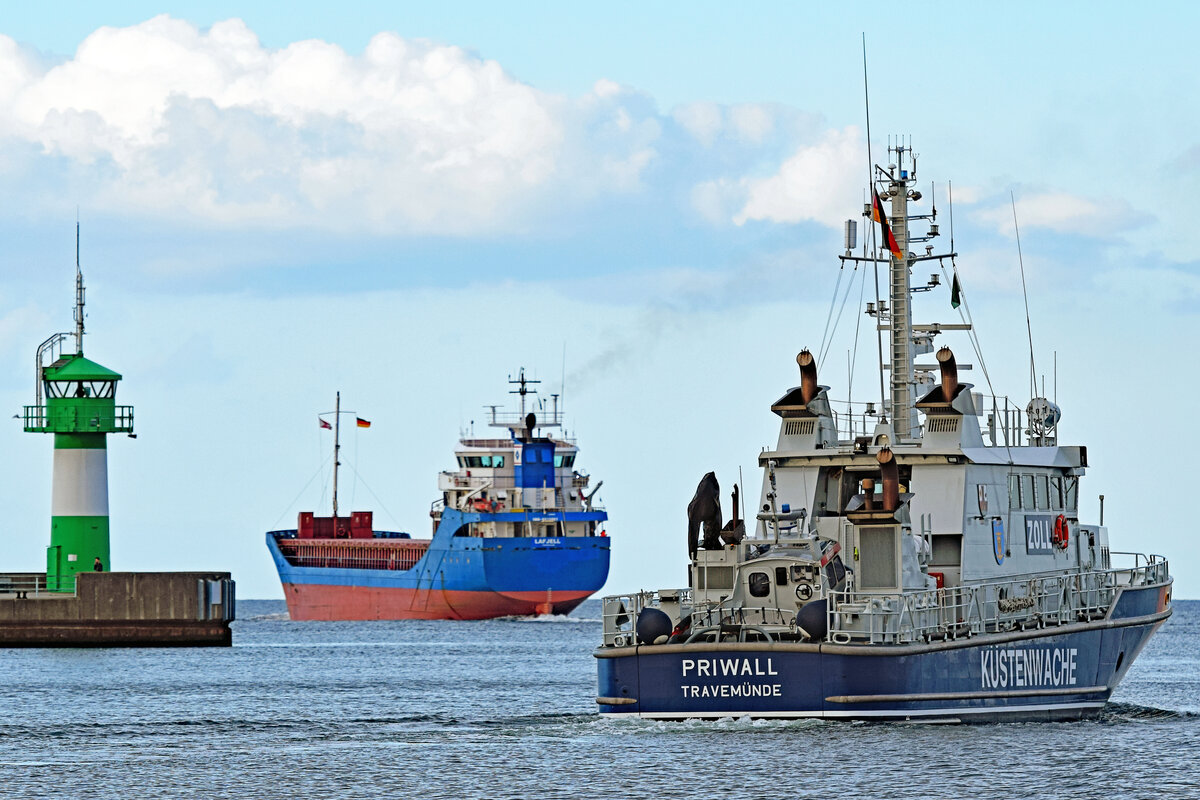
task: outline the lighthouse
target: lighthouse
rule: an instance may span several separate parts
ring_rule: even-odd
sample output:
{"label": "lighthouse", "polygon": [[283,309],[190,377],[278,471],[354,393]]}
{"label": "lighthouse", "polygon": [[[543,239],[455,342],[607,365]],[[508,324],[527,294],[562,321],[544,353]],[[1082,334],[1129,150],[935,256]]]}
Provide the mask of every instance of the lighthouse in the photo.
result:
{"label": "lighthouse", "polygon": [[[54,434],[51,538],[47,554],[46,589],[52,592],[74,592],[77,572],[111,569],[106,439],[108,434],[133,432],[133,406],[116,406],[116,385],[123,376],[83,356],[84,314],[84,286],[78,257],[79,251],[77,227],[75,333],[55,333],[38,347],[37,355],[36,405],[24,406],[24,431]],[[68,352],[70,339],[74,338],[74,353]]]}

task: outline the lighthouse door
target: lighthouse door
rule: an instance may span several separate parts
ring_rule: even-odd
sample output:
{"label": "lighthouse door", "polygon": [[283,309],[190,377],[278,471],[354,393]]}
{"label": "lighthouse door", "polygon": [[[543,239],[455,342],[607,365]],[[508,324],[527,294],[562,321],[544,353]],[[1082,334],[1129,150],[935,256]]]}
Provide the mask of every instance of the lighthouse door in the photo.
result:
{"label": "lighthouse door", "polygon": [[59,583],[62,570],[61,557],[61,545],[52,545],[47,548],[47,578],[46,582],[48,590],[54,591],[59,589]]}

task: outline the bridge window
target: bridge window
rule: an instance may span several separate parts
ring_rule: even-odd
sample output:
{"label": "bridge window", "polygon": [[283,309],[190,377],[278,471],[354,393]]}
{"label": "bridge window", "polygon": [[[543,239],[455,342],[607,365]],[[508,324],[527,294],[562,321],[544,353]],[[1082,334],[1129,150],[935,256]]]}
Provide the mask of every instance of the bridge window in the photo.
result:
{"label": "bridge window", "polygon": [[839,555],[835,555],[831,561],[827,563],[825,570],[826,578],[829,588],[832,590],[843,581],[846,573],[845,568]]}
{"label": "bridge window", "polygon": [[1033,488],[1034,484],[1033,475],[1027,473],[1021,475],[1021,495],[1022,503],[1021,507],[1025,509],[1031,509],[1035,508],[1035,501]]}
{"label": "bridge window", "polygon": [[1035,504],[1037,509],[1042,510],[1047,510],[1050,508],[1049,501],[1049,476],[1044,474],[1034,475],[1035,499]]}
{"label": "bridge window", "polygon": [[1064,479],[1065,499],[1065,508],[1069,511],[1077,511],[1078,495],[1078,478],[1074,477],[1068,477]]}
{"label": "bridge window", "polygon": [[486,455],[484,456],[467,456],[459,457],[460,466],[468,468],[495,468],[504,466],[505,458],[503,455]]}
{"label": "bridge window", "polygon": [[1019,475],[1015,474],[1009,474],[1008,479],[1009,501],[1009,508],[1013,510],[1022,508],[1020,490]]}
{"label": "bridge window", "polygon": [[557,468],[568,468],[573,466],[575,455],[574,453],[568,453],[564,454],[556,453],[554,457],[554,466]]}
{"label": "bridge window", "polygon": [[788,582],[787,568],[783,566],[775,567],[775,583],[779,586],[786,586]]}
{"label": "bridge window", "polygon": [[1058,476],[1050,477],[1050,491],[1051,509],[1058,511],[1063,510],[1062,482],[1062,478]]}
{"label": "bridge window", "polygon": [[754,572],[749,575],[748,585],[751,596],[760,598],[768,596],[770,592],[770,579],[766,572]]}

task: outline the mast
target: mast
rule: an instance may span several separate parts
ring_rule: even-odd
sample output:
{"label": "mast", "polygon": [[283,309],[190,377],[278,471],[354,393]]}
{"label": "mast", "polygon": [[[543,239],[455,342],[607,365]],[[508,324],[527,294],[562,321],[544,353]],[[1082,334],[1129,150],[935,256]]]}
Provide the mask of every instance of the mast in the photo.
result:
{"label": "mast", "polygon": [[338,516],[338,501],[337,497],[338,487],[338,468],[340,464],[339,458],[340,444],[340,391],[336,393],[335,416],[335,452],[333,478],[332,509],[335,520]]}
{"label": "mast", "polygon": [[529,384],[539,384],[541,380],[527,380],[525,376],[524,366],[519,369],[519,375],[517,380],[509,379],[509,383],[519,387],[514,390],[510,390],[509,394],[518,394],[520,398],[520,415],[523,420],[526,413],[526,397],[531,391],[527,388]]}
{"label": "mast", "polygon": [[895,165],[889,165],[889,178],[884,191],[891,197],[891,228],[901,255],[890,257],[890,289],[889,300],[891,304],[890,331],[891,344],[890,361],[890,409],[893,429],[898,442],[912,439],[915,426],[913,399],[914,378],[910,283],[910,265],[908,257],[908,184],[915,181],[915,176],[911,178],[904,162],[904,154],[912,151],[901,143],[888,149],[897,156]]}
{"label": "mast", "polygon": [[76,353],[82,355],[83,351],[82,344],[84,332],[84,312],[85,294],[80,263],[80,226],[77,219],[76,254],[76,265],[77,269],[76,282],[76,304],[74,312],[74,320],[76,324],[75,336],[76,340]]}
{"label": "mast", "polygon": [[[914,326],[912,319],[912,293],[930,291],[941,283],[935,273],[925,285],[912,286],[911,269],[919,262],[954,258],[955,252],[935,253],[933,245],[925,244],[923,254],[912,253],[908,248],[915,243],[927,243],[939,235],[935,208],[928,214],[909,214],[909,202],[921,201],[922,195],[916,188],[916,158],[911,146],[899,142],[888,146],[888,152],[895,160],[885,168],[875,165],[872,190],[880,200],[879,210],[884,213],[899,255],[892,253],[885,239],[881,252],[861,257],[847,253],[838,257],[842,262],[875,263],[887,262],[889,270],[888,308],[880,299],[878,309],[873,302],[867,304],[867,314],[877,319],[877,331],[888,333],[890,351],[879,368],[890,372],[887,408],[895,443],[917,440],[922,436],[915,403],[919,383],[916,376],[918,370],[924,376],[930,367],[915,365],[915,357],[933,352],[932,339],[941,332],[951,330],[970,330],[970,324],[945,323]],[[928,232],[913,236],[910,226],[913,221],[928,222]],[[874,203],[866,203],[862,214],[869,219],[874,216]],[[883,201],[890,199],[890,211],[884,211]]]}

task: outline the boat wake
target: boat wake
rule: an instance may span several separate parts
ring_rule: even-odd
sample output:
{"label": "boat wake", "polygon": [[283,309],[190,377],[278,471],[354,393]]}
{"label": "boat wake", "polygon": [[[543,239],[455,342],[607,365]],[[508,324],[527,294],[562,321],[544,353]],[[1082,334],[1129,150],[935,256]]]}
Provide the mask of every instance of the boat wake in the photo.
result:
{"label": "boat wake", "polygon": [[598,623],[602,621],[597,618],[589,618],[575,617],[567,615],[549,615],[527,616],[513,615],[511,616],[499,617],[496,621],[508,622],[531,623],[547,624],[566,623],[576,624],[585,623]]}
{"label": "boat wake", "polygon": [[1165,709],[1128,703],[1117,702],[1106,705],[1100,715],[1100,721],[1112,723],[1152,721],[1179,719],[1200,719],[1200,712],[1193,711]]}

